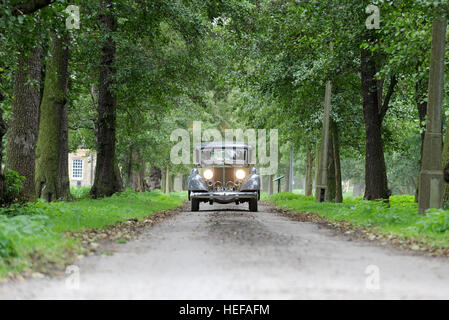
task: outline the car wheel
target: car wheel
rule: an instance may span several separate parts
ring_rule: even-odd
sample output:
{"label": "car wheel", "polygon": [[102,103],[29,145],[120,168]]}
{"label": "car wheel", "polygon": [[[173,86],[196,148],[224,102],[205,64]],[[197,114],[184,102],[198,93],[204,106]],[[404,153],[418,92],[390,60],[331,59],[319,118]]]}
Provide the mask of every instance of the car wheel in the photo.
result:
{"label": "car wheel", "polygon": [[191,211],[199,211],[199,199],[191,199]]}
{"label": "car wheel", "polygon": [[257,199],[250,199],[249,202],[249,210],[252,212],[257,212],[258,210],[258,203]]}

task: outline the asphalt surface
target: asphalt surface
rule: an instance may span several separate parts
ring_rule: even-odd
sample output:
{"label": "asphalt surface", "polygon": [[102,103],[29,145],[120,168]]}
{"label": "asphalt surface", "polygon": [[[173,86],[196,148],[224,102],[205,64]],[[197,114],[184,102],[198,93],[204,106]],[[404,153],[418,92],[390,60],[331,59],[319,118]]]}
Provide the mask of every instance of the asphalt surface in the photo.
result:
{"label": "asphalt surface", "polygon": [[449,299],[449,264],[447,260],[417,256],[394,249],[384,248],[365,241],[356,241],[315,224],[294,221],[271,211],[269,207],[259,204],[260,213],[247,212],[247,204],[237,205],[201,204],[200,212],[185,212],[147,229],[139,239],[123,244],[112,244],[113,255],[87,257],[70,269],[76,272],[64,277],[34,279],[0,285],[0,299],[262,299],[422,299],[426,298]]}

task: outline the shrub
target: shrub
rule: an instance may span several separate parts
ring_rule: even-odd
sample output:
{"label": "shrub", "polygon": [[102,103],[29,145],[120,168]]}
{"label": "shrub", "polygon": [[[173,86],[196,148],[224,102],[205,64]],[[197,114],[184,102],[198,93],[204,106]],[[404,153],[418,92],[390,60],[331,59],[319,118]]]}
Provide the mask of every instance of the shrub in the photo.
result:
{"label": "shrub", "polygon": [[22,189],[24,181],[25,181],[25,177],[19,175],[16,171],[12,170],[5,170],[5,180],[6,186],[5,193],[2,200],[0,198],[0,204],[4,206],[8,205],[19,200],[19,196]]}
{"label": "shrub", "polygon": [[274,201],[289,200],[303,199],[307,199],[310,197],[307,197],[297,194],[286,192],[282,192],[284,193],[279,193],[273,194],[270,198],[270,200],[276,202]]}
{"label": "shrub", "polygon": [[90,193],[91,187],[87,187],[78,186],[74,187],[70,187],[70,191],[72,195],[75,199],[85,199],[90,197]]}
{"label": "shrub", "polygon": [[445,232],[449,230],[449,211],[437,209],[431,209],[427,211],[425,218],[418,222],[418,228],[422,231],[427,232],[425,231],[430,231],[434,232],[441,233]]}
{"label": "shrub", "polygon": [[17,255],[17,251],[15,249],[13,244],[11,240],[6,238],[0,237],[0,257],[5,259],[18,256]]}

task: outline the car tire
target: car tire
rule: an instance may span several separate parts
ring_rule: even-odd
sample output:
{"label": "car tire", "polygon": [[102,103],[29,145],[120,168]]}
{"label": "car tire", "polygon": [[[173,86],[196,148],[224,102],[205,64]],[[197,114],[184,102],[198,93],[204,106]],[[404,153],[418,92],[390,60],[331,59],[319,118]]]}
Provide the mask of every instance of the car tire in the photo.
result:
{"label": "car tire", "polygon": [[249,202],[249,210],[252,212],[257,212],[258,210],[258,203],[257,199],[250,199]]}
{"label": "car tire", "polygon": [[197,211],[199,211],[199,207],[200,203],[198,199],[191,199],[191,210],[192,212]]}

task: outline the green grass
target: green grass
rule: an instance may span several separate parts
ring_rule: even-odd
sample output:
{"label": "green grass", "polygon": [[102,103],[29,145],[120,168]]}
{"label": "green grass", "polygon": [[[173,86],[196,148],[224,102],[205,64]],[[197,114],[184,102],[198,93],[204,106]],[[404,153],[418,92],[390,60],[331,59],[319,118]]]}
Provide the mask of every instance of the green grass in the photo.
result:
{"label": "green grass", "polygon": [[103,228],[129,218],[141,219],[162,210],[172,209],[182,204],[186,197],[186,192],[173,193],[168,196],[158,191],[139,193],[131,191],[126,191],[111,197],[97,200],[91,199],[85,199],[69,202],[46,203],[41,201],[22,205],[14,205],[8,208],[0,208],[0,278],[4,277],[11,273],[15,273],[31,267],[33,263],[54,264],[59,265],[63,263],[68,254],[80,252],[81,248],[77,240],[63,235],[66,231],[74,231],[86,228]]}
{"label": "green grass", "polygon": [[325,218],[330,221],[347,221],[356,226],[365,227],[373,227],[378,231],[393,234],[404,238],[413,239],[419,238],[425,242],[438,247],[447,247],[449,244],[449,210],[438,210],[434,209],[430,210],[424,215],[417,214],[417,205],[414,201],[414,196],[409,195],[393,196],[390,199],[390,208],[381,202],[369,201],[365,201],[361,198],[345,197],[343,204],[331,203],[317,203],[314,197],[306,197],[301,195],[290,193],[280,193],[270,196],[263,194],[262,199],[275,203],[279,207],[298,213],[315,213]]}
{"label": "green grass", "polygon": [[82,199],[89,198],[89,194],[91,187],[75,186],[74,187],[70,187],[70,191],[72,195],[75,199]]}
{"label": "green grass", "polygon": [[[345,192],[342,194],[344,199],[347,198],[351,198],[353,194],[352,190]],[[305,192],[304,194],[304,189],[293,189],[293,193],[295,194],[302,195],[304,196]]]}

